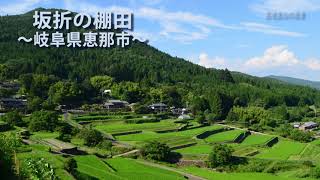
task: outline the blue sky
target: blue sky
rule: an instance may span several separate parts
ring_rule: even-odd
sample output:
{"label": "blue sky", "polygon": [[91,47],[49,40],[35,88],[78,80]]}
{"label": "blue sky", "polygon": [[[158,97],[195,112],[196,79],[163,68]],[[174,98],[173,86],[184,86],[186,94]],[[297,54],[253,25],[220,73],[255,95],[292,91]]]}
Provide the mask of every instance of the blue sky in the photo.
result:
{"label": "blue sky", "polygon": [[[37,7],[54,8],[62,8],[78,12],[88,12],[92,14],[100,10],[125,11],[133,12],[135,19],[135,33],[150,40],[149,44],[173,56],[183,57],[188,60],[206,67],[223,68],[259,76],[274,75],[282,75],[320,81],[320,53],[318,49],[320,40],[320,0],[226,0],[222,1],[214,0],[97,0],[88,1],[80,0],[3,0],[0,3],[0,14],[21,14]],[[273,12],[294,13],[301,12],[306,14],[306,18],[302,20],[267,20],[266,15]]]}

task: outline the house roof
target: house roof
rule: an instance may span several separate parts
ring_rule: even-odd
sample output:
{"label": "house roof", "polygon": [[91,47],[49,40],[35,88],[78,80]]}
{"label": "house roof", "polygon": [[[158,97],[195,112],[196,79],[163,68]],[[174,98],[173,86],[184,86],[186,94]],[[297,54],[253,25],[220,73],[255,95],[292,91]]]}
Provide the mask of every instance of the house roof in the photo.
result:
{"label": "house roof", "polygon": [[106,106],[110,106],[115,104],[107,102],[103,104]]}
{"label": "house roof", "polygon": [[163,103],[157,103],[149,105],[150,106],[161,106],[166,107],[167,105]]}
{"label": "house roof", "polygon": [[108,100],[107,103],[121,103],[128,104],[128,102],[127,101],[117,100]]}
{"label": "house roof", "polygon": [[314,122],[310,121],[311,122],[306,122],[302,125],[306,127],[311,126],[317,126],[318,124]]}

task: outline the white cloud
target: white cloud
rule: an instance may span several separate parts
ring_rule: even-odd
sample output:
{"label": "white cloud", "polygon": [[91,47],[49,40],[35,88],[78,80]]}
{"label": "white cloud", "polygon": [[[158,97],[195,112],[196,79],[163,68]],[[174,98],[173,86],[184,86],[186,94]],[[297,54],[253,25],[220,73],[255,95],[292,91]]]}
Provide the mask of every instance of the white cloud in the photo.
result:
{"label": "white cloud", "polygon": [[317,75],[320,69],[320,58],[313,58],[301,59],[296,56],[294,52],[289,50],[289,48],[285,45],[274,45],[273,47],[267,48],[261,56],[257,56],[247,59],[230,59],[223,57],[215,57],[211,58],[208,54],[204,53],[200,53],[198,64],[207,68],[215,68],[222,69],[227,68],[233,71],[237,71],[260,76],[275,75],[282,75],[294,77],[298,77],[313,80],[319,80]]}
{"label": "white cloud", "polygon": [[198,64],[207,68],[220,68],[218,69],[225,68],[226,66],[226,59],[217,56],[213,58],[209,58],[208,56],[209,55],[205,53],[201,53],[199,56],[199,62]]}
{"label": "white cloud", "polygon": [[275,12],[310,12],[320,10],[320,2],[317,0],[264,0],[259,3],[254,4],[250,6],[251,9],[255,11],[260,13]]}
{"label": "white cloud", "polygon": [[245,62],[245,66],[253,68],[265,68],[281,66],[290,66],[298,64],[299,62],[298,58],[296,57],[294,53],[288,50],[287,46],[281,45],[277,46],[274,46],[270,48],[266,49],[263,55],[259,57],[255,57],[251,58]]}
{"label": "white cloud", "polygon": [[305,37],[306,35],[302,33],[295,32],[283,30],[277,27],[264,24],[251,22],[242,22],[241,24],[244,29],[248,31],[259,32],[261,32],[267,34],[280,35],[284,36],[297,37]]}
{"label": "white cloud", "polygon": [[[196,40],[206,39],[210,34],[214,28],[230,30],[231,31],[243,31],[256,32],[273,35],[295,37],[302,37],[307,36],[302,33],[284,30],[278,27],[251,22],[245,22],[235,25],[228,25],[214,18],[200,14],[195,14],[190,12],[180,11],[168,11],[160,8],[150,7],[146,7],[136,2],[142,2],[147,0],[137,1],[139,0],[133,0],[138,5],[132,9],[128,7],[120,6],[109,6],[105,7],[79,0],[80,1],[72,0],[63,0],[65,8],[72,11],[79,12],[86,12],[93,15],[99,11],[126,12],[134,13],[135,19],[139,18],[140,19],[147,20],[160,26],[159,31],[153,29],[152,31],[146,27],[140,27],[144,29],[139,29],[137,33],[143,34],[143,32],[148,32],[148,36],[152,37],[151,41],[155,39],[167,39],[185,43],[189,43]],[[19,3],[12,3],[4,7],[0,7],[2,13],[7,14],[16,14],[24,12],[33,8],[41,2],[51,0],[20,0]],[[161,2],[161,0],[151,0],[150,3],[155,4]]]}
{"label": "white cloud", "polygon": [[309,59],[302,63],[310,69],[315,70],[320,70],[320,59],[315,58],[311,58]]}
{"label": "white cloud", "polygon": [[[126,7],[118,6],[112,6],[104,8],[99,7],[95,5],[84,2],[76,2],[73,0],[64,0],[65,4],[65,8],[74,11],[87,12],[93,14],[98,11],[107,10],[115,12],[132,12],[136,18],[140,18],[148,20],[152,22],[157,22],[161,28],[159,33],[154,33],[154,36],[162,36],[162,38],[168,38],[166,39],[176,40],[180,42],[187,43],[196,40],[204,39],[208,36],[210,32],[210,28],[217,27],[215,28],[233,29],[237,29],[237,27],[231,26],[226,25],[213,18],[199,14],[195,14],[188,12],[176,11],[178,12],[172,12],[161,9],[148,7],[140,7],[135,9],[131,9]],[[156,38],[160,40],[160,37]]]}
{"label": "white cloud", "polygon": [[118,6],[112,6],[105,8],[101,8],[94,5],[83,2],[74,3],[74,0],[65,0],[66,8],[71,9],[75,11],[85,11],[93,14],[95,12],[103,10],[107,10],[121,12],[130,12],[134,13],[135,17],[145,19],[159,24],[161,28],[159,33],[154,33],[154,36],[161,36],[156,39],[165,38],[185,43],[191,42],[195,40],[199,40],[207,38],[211,32],[211,28],[216,28],[232,30],[242,30],[254,32],[258,32],[267,34],[284,36],[295,37],[302,37],[306,35],[297,32],[287,31],[280,28],[263,24],[256,23],[250,22],[244,22],[237,25],[229,25],[225,24],[214,18],[199,14],[192,14],[194,13],[180,11],[174,12],[167,11],[162,9],[147,7],[142,7],[134,9]]}

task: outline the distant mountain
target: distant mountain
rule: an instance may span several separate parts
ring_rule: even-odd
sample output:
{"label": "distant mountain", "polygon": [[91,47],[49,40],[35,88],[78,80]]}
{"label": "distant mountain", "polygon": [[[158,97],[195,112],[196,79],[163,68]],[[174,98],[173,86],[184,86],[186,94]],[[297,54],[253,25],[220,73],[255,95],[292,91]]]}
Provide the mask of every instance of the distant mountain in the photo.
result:
{"label": "distant mountain", "polygon": [[289,77],[283,76],[278,76],[270,75],[272,76],[267,76],[267,78],[277,79],[278,80],[292,84],[298,85],[307,86],[318,89],[320,89],[320,81],[313,81],[307,80],[296,78]]}

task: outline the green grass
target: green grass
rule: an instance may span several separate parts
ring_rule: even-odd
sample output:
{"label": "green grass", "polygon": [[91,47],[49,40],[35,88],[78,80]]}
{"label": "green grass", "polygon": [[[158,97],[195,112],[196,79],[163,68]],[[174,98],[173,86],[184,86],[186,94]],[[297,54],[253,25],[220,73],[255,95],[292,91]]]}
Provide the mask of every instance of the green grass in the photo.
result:
{"label": "green grass", "polygon": [[273,138],[273,136],[264,135],[256,134],[252,134],[245,138],[243,142],[241,142],[241,145],[262,145],[269,141],[269,140]]}
{"label": "green grass", "polygon": [[163,180],[174,180],[183,179],[183,177],[177,173],[162,169],[141,164],[132,159],[120,158],[108,159],[104,161],[95,156],[91,155],[85,156],[79,156],[75,157],[78,167],[78,171],[80,172],[99,179],[111,179],[118,180],[116,179],[138,180],[143,179],[154,180],[158,179]]}
{"label": "green grass", "polygon": [[[209,130],[213,130],[217,129],[222,128],[222,127],[218,125],[213,125],[215,126],[208,126],[200,128],[193,129],[182,131],[177,132],[161,133],[157,133],[149,131],[144,131],[143,133],[118,136],[116,138],[121,141],[125,141],[137,145],[142,144],[148,141],[155,140],[162,142],[167,143],[171,146],[179,145],[189,143],[195,142],[195,139],[191,139],[197,135]],[[177,142],[180,141],[179,143]]]}
{"label": "green grass", "polygon": [[101,123],[96,124],[95,128],[106,133],[116,133],[133,131],[146,130],[153,131],[169,129],[178,128],[179,124],[173,122],[173,120],[162,120],[162,121],[154,123],[150,123],[134,124],[128,124],[123,122],[119,122]]}
{"label": "green grass", "polygon": [[269,159],[277,159],[286,160],[293,157],[298,155],[302,152],[306,145],[305,143],[301,143],[287,140],[279,140],[279,142],[272,147],[270,148],[265,149],[264,151],[254,157]]}
{"label": "green grass", "polygon": [[300,160],[308,160],[313,161],[317,164],[320,164],[320,147],[318,145],[314,145],[310,143],[306,146],[306,147],[302,152],[300,155]]}
{"label": "green grass", "polygon": [[123,158],[115,158],[113,159],[109,159],[105,161],[110,165],[110,166],[116,170],[116,174],[122,177],[123,178],[133,180],[140,180],[144,179],[149,180],[175,180],[184,179],[183,176],[177,173],[171,171],[158,168],[149,166],[136,162],[136,160]]}
{"label": "green grass", "polygon": [[77,156],[74,158],[77,162],[77,170],[82,173],[100,179],[121,179],[121,177],[113,173],[107,165],[97,157],[93,155],[88,155],[86,156]]}
{"label": "green grass", "polygon": [[47,139],[50,139],[55,138],[59,136],[59,133],[57,132],[48,132],[42,131],[44,132],[33,132],[31,137],[29,138],[37,140]]}
{"label": "green grass", "polygon": [[198,144],[193,146],[192,146],[176,150],[176,152],[178,152],[182,154],[196,154],[194,155],[201,154],[199,155],[204,154],[209,154],[212,150],[212,146],[207,144]]}
{"label": "green grass", "polygon": [[242,133],[246,132],[243,130],[237,130],[239,129],[235,130],[226,131],[214,134],[206,138],[205,139],[206,142],[212,143],[228,141],[232,141]]}
{"label": "green grass", "polygon": [[[209,180],[258,180],[256,179],[263,180],[300,180],[302,179],[289,177],[280,176],[264,173],[222,173],[207,169],[203,169],[195,167],[187,167],[182,169],[184,170],[184,171],[201,177],[205,178]],[[305,178],[302,180],[311,180],[313,179]]]}
{"label": "green grass", "polygon": [[320,139],[317,139],[313,141],[312,140],[311,144],[318,145],[320,145]]}

